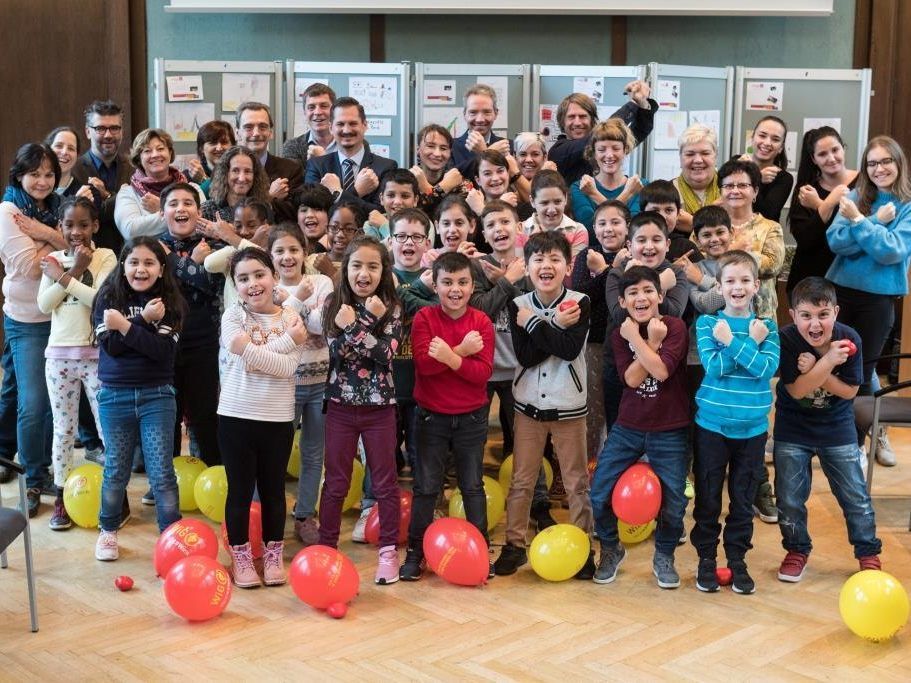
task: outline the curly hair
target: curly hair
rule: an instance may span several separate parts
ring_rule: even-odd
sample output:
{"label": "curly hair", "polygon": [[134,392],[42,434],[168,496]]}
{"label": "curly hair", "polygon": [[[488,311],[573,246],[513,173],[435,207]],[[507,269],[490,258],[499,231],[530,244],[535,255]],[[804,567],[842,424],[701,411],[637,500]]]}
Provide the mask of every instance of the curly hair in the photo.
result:
{"label": "curly hair", "polygon": [[225,152],[213,170],[212,180],[209,193],[209,199],[220,205],[227,203],[228,191],[228,179],[231,160],[238,155],[243,155],[250,159],[253,167],[254,181],[248,196],[269,203],[269,181],[265,171],[254,153],[241,146],[234,146]]}

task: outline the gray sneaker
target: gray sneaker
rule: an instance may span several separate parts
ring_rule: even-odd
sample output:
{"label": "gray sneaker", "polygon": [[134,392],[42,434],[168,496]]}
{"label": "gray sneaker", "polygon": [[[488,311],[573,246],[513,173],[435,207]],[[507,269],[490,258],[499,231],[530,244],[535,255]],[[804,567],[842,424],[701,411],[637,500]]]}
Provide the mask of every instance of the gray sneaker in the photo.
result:
{"label": "gray sneaker", "polygon": [[85,449],[85,459],[86,461],[95,463],[103,467],[105,463],[104,454],[103,448],[99,448],[95,449]]}
{"label": "gray sneaker", "polygon": [[598,567],[595,572],[592,580],[596,583],[601,584],[608,584],[615,580],[619,568],[626,556],[626,552],[624,546],[619,543],[614,546],[601,545],[601,553]]}
{"label": "gray sneaker", "polygon": [[658,586],[664,589],[672,589],[680,586],[680,578],[675,568],[673,556],[664,554],[656,551],[653,558],[653,572],[657,579]]}
{"label": "gray sneaker", "polygon": [[759,487],[753,505],[753,512],[764,522],[770,524],[774,524],[778,522],[778,514],[772,487],[769,482],[763,482]]}

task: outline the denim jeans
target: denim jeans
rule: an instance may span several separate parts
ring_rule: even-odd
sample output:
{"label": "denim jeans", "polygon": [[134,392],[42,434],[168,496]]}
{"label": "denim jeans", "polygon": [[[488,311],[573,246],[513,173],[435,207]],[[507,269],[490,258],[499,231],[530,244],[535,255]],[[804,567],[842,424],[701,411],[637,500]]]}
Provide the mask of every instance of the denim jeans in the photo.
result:
{"label": "denim jeans", "polygon": [[44,375],[45,360],[44,355],[50,333],[50,323],[20,323],[4,314],[4,326],[5,340],[9,343],[16,383],[17,399],[16,434],[20,462],[26,469],[27,487],[41,487],[50,481],[51,449],[53,428],[51,408]]}
{"label": "denim jeans", "polygon": [[147,473],[155,499],[158,525],[160,532],[181,517],[178,505],[178,490],[173,461],[173,430],[176,411],[175,391],[169,384],[156,387],[141,388],[103,387],[98,395],[99,413],[106,446],[100,522],[101,529],[111,531],[117,529],[121,520],[121,510],[127,485],[130,479],[134,450],[137,444],[141,445]]}
{"label": "denim jeans", "polygon": [[0,456],[13,461],[17,452],[17,394],[16,381],[9,339],[5,337],[0,365],[3,373],[2,386],[0,390]]}
{"label": "denim jeans", "polygon": [[299,441],[300,467],[296,504],[294,508],[294,515],[298,520],[315,516],[324,456],[324,418],[322,407],[325,385],[320,382],[312,385],[297,385],[295,389],[295,414],[294,425],[301,425]]}
{"label": "denim jeans", "polygon": [[877,555],[881,552],[881,542],[876,536],[875,518],[871,498],[867,492],[860,460],[862,456],[856,444],[824,447],[808,446],[774,440],[775,486],[783,548],[808,555],[813,547],[808,530],[806,502],[810,496],[812,476],[811,461],[814,453],[818,454],[821,468],[845,517],[849,541],[854,547],[855,558]]}
{"label": "denim jeans", "polygon": [[595,520],[595,529],[602,546],[615,546],[619,541],[616,516],[611,506],[611,498],[614,487],[621,475],[647,452],[649,464],[660,480],[662,491],[661,505],[655,535],[655,551],[672,556],[684,531],[683,518],[687,503],[684,491],[688,466],[687,457],[687,428],[683,428],[659,432],[644,432],[623,427],[615,423],[612,427],[604,447],[598,459],[591,490],[591,499]]}

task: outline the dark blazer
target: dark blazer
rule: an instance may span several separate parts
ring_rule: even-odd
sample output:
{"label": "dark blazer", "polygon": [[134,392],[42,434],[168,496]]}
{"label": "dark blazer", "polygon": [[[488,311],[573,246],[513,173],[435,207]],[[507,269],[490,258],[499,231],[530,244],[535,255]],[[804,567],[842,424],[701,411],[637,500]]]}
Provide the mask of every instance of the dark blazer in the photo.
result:
{"label": "dark blazer", "polygon": [[283,200],[272,200],[272,204],[276,222],[289,221],[297,223],[298,198],[302,185],[302,167],[296,160],[275,156],[268,152],[264,169],[271,183],[278,178],[284,178],[288,180],[289,188],[289,196]]}
{"label": "dark blazer", "polygon": [[[343,174],[337,151],[318,157],[311,157],[308,161],[305,182],[319,184],[323,176],[328,173],[336,174],[341,180]],[[397,168],[397,164],[394,160],[379,156],[370,151],[366,146],[360,169],[369,168],[380,178],[386,172]],[[352,201],[364,207],[367,212],[374,210],[383,211],[382,207],[379,202],[379,194],[378,189],[363,197],[358,196],[353,189],[342,192],[335,201]]]}
{"label": "dark blazer", "polygon": [[[469,131],[467,131],[453,140],[452,153],[451,161],[453,166],[467,179],[472,180],[476,174],[476,169],[475,164],[477,159],[477,155],[467,149],[466,144]],[[488,145],[489,145],[504,139],[492,133]],[[510,153],[514,153],[512,140],[509,144]]]}
{"label": "dark blazer", "polygon": [[[102,200],[100,193],[93,189],[93,194],[99,213],[99,230],[93,239],[96,247],[110,248],[118,254],[124,242],[123,238],[116,226],[114,219],[114,212],[116,196],[121,186],[129,182],[134,169],[128,157],[120,155],[117,162],[117,177],[115,187],[105,187],[110,194],[107,199]],[[88,151],[78,158],[72,170],[72,175],[79,187],[88,183],[89,177],[100,177]]]}

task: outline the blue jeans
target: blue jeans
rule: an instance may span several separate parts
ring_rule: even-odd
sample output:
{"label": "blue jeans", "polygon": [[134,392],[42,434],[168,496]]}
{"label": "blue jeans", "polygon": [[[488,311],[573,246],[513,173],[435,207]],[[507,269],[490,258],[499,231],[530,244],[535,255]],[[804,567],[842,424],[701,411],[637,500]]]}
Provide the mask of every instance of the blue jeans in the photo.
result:
{"label": "blue jeans", "polygon": [[9,340],[5,337],[0,365],[3,373],[2,386],[0,390],[0,456],[13,461],[17,452],[17,392],[15,374]]}
{"label": "blue jeans", "polygon": [[687,428],[683,428],[660,432],[646,432],[626,428],[614,423],[598,459],[591,490],[591,501],[595,518],[595,529],[603,548],[619,544],[617,518],[611,506],[611,496],[618,479],[627,469],[647,453],[649,464],[661,482],[662,498],[655,536],[655,551],[668,555],[673,555],[684,529],[683,520],[687,502],[684,492],[688,466],[687,443]]}
{"label": "blue jeans", "polygon": [[325,419],[322,408],[325,385],[322,382],[310,385],[297,385],[295,389],[295,414],[294,425],[301,425],[299,442],[300,458],[300,470],[298,483],[297,500],[294,510],[294,518],[301,519],[315,516],[324,456],[324,425]]}
{"label": "blue jeans", "polygon": [[98,395],[99,412],[106,445],[100,521],[101,529],[110,531],[116,530],[120,523],[125,490],[130,478],[134,451],[137,444],[141,444],[146,470],[155,498],[158,525],[161,532],[180,517],[177,484],[173,463],[173,443],[176,414],[175,390],[170,384],[156,387],[142,388],[103,387]]}
{"label": "blue jeans", "polygon": [[876,536],[875,517],[871,499],[867,492],[860,460],[861,454],[855,443],[837,446],[817,447],[774,440],[775,488],[783,548],[808,555],[813,547],[808,530],[806,502],[810,496],[812,478],[811,461],[814,453],[818,454],[821,468],[845,517],[849,541],[854,547],[854,553],[857,558],[881,554],[881,542]]}
{"label": "blue jeans", "polygon": [[49,469],[52,463],[51,450],[53,427],[51,408],[44,375],[45,359],[44,355],[50,333],[50,323],[22,323],[4,315],[4,325],[5,341],[9,343],[16,384],[17,400],[16,434],[20,462],[25,467],[27,486],[31,488],[43,486],[51,479]]}

